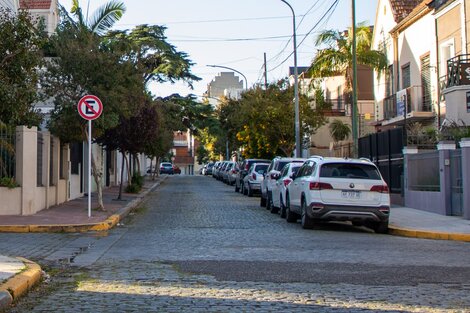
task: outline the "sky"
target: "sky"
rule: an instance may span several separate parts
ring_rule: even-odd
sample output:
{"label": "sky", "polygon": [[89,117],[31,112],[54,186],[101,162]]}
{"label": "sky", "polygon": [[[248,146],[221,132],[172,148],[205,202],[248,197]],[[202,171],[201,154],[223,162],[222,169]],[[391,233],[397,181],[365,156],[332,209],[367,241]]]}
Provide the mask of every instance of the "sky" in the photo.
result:
{"label": "sky", "polygon": [[[268,82],[273,82],[288,76],[289,66],[294,66],[292,37],[293,31],[293,15],[289,7],[280,0],[156,0],[123,0],[127,9],[121,20],[115,25],[115,29],[130,29],[139,24],[165,25],[167,40],[180,51],[186,52],[193,63],[192,72],[203,80],[194,83],[193,91],[184,83],[168,84],[153,84],[150,89],[154,95],[163,97],[177,92],[183,96],[191,93],[201,97],[207,89],[207,85],[221,72],[230,70],[206,66],[213,65],[229,67],[245,75],[250,87],[258,83],[264,83],[264,53],[266,53],[268,78]],[[344,30],[351,25],[351,0],[287,0],[295,12],[296,20],[298,66],[308,66],[313,58],[317,49],[314,42],[319,31],[326,29]],[[371,25],[375,22],[377,0],[356,0],[356,22],[364,21]],[[108,1],[102,0],[79,0],[84,12],[89,6],[90,17],[95,9]],[[70,8],[71,0],[59,0],[66,8]]]}

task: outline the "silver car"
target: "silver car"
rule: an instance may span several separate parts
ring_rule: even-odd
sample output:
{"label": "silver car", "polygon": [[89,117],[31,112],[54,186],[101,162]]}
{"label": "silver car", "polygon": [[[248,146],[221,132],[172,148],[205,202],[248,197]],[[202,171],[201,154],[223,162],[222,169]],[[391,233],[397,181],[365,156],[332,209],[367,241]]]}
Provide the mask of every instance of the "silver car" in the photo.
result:
{"label": "silver car", "polygon": [[259,193],[261,190],[261,182],[263,181],[265,172],[269,166],[269,163],[255,163],[251,165],[251,166],[243,180],[242,191],[244,195],[252,196],[255,192]]}

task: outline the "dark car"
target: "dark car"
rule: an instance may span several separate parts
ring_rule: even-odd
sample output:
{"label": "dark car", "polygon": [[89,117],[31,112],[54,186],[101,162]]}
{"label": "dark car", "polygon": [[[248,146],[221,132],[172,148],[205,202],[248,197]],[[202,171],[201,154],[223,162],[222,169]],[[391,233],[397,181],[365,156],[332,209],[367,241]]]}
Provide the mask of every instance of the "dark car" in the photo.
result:
{"label": "dark car", "polygon": [[170,175],[174,174],[174,171],[172,163],[168,162],[162,162],[160,165],[160,174],[170,174]]}
{"label": "dark car", "polygon": [[240,165],[238,174],[235,180],[235,192],[240,192],[243,184],[243,180],[244,178],[247,174],[252,164],[257,163],[270,163],[271,161],[272,160],[262,159],[245,159]]}

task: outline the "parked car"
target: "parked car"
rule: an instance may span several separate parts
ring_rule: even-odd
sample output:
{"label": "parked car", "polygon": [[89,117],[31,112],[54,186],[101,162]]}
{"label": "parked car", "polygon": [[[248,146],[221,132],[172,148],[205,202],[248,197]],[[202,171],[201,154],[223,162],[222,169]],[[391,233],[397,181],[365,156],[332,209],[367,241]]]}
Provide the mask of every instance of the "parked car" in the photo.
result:
{"label": "parked car", "polygon": [[292,162],[297,163],[303,163],[306,159],[299,158],[275,157],[271,162],[261,186],[261,197],[260,204],[262,207],[266,206],[266,209],[271,210],[273,209],[272,202],[272,188],[278,178],[278,175],[285,165]]}
{"label": "parked car", "polygon": [[216,161],[214,164],[212,171],[212,174],[213,178],[217,178],[218,173],[221,163],[220,161]]}
{"label": "parked car", "polygon": [[269,163],[253,163],[249,169],[247,175],[243,178],[242,193],[251,197],[255,192],[258,193],[261,191],[261,183],[264,179],[264,175],[269,166]]}
{"label": "parked car", "polygon": [[227,184],[231,185],[231,186],[235,184],[236,178],[238,176],[239,170],[239,166],[237,162],[233,162],[233,166],[231,168],[228,172],[227,177]]}
{"label": "parked car", "polygon": [[302,228],[311,228],[316,221],[350,221],[355,225],[363,225],[372,229],[379,233],[386,233],[388,229],[390,206],[390,200],[389,189],[375,164],[365,159],[351,159],[314,157],[307,160],[299,170],[293,182],[288,185],[286,195],[286,218],[288,222],[295,222],[300,216]]}
{"label": "parked car", "polygon": [[228,183],[230,172],[234,166],[235,164],[235,162],[231,161],[227,161],[225,166],[222,171],[221,175],[221,179],[223,182],[228,184]]}
{"label": "parked car", "polygon": [[287,163],[282,170],[279,175],[279,177],[273,186],[272,191],[272,207],[271,212],[276,212],[276,211],[280,212],[280,216],[285,219],[286,209],[285,203],[287,186],[293,181],[293,178],[297,173],[299,169],[303,163]]}
{"label": "parked car", "polygon": [[222,161],[222,162],[217,173],[217,177],[215,177],[219,180],[222,180],[223,178],[223,174],[228,164],[228,161]]}
{"label": "parked car", "polygon": [[176,174],[181,174],[181,170],[177,165],[173,165],[173,173]]}
{"label": "parked car", "polygon": [[214,167],[214,163],[212,161],[211,163],[207,163],[204,168],[203,175],[212,175],[213,167]]}
{"label": "parked car", "polygon": [[170,174],[170,175],[174,174],[174,171],[172,163],[168,162],[162,162],[160,165],[160,174]]}
{"label": "parked car", "polygon": [[263,159],[245,159],[240,165],[239,167],[240,169],[236,177],[235,182],[235,192],[237,192],[241,191],[244,177],[247,175],[248,171],[253,163],[269,163],[270,161],[271,160]]}

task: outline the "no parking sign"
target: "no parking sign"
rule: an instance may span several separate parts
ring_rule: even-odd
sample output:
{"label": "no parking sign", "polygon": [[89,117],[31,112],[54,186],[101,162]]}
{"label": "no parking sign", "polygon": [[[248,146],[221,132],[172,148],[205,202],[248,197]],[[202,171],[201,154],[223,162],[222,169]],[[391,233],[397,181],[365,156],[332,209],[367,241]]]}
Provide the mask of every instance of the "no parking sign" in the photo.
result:
{"label": "no parking sign", "polygon": [[83,97],[82,97],[78,103],[78,111],[81,117],[87,120],[93,120],[98,118],[101,114],[103,110],[103,105],[100,99],[97,97],[93,95],[87,95]]}
{"label": "no parking sign", "polygon": [[91,218],[91,169],[92,161],[91,163],[92,139],[91,141],[92,133],[92,122],[90,121],[97,119],[101,114],[103,110],[103,105],[100,99],[93,95],[86,95],[79,100],[77,107],[79,113],[82,118],[88,120],[88,183],[88,217]]}

